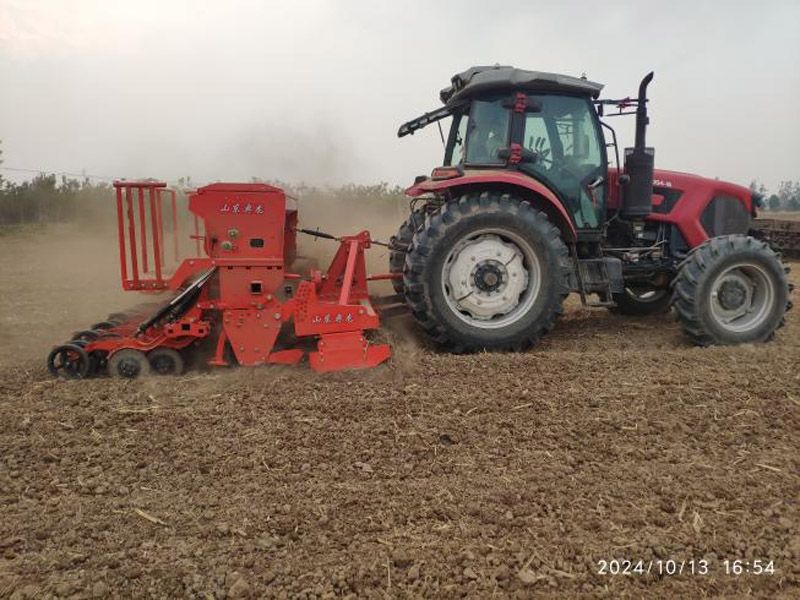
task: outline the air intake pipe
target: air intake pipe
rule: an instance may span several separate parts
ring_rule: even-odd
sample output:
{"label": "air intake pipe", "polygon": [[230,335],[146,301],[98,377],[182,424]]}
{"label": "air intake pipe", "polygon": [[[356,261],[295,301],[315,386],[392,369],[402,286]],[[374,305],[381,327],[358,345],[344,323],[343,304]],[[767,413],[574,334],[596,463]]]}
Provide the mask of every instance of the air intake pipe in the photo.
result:
{"label": "air intake pipe", "polygon": [[652,212],[653,179],[654,167],[654,148],[645,146],[646,128],[649,122],[647,112],[647,87],[655,74],[651,72],[642,79],[639,87],[636,116],[635,144],[633,148],[625,148],[625,159],[624,172],[627,176],[627,181],[623,187],[623,199],[620,213],[622,218],[629,220],[638,220],[644,218]]}

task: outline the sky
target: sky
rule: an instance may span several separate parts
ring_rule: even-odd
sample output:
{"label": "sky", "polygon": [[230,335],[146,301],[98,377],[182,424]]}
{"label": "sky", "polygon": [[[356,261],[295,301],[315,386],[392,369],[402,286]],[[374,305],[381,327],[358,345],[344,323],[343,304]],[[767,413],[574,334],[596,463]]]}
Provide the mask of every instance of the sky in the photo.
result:
{"label": "sky", "polygon": [[[648,144],[656,147],[656,165],[745,184],[757,178],[774,191],[782,179],[800,180],[800,4],[795,0],[727,1],[529,1],[524,2],[380,0],[247,1],[241,0],[0,0],[0,136],[4,167],[132,178],[153,177],[170,181],[189,175],[196,182],[248,180],[252,177],[318,185],[389,183],[404,186],[442,162],[442,145],[436,125],[401,140],[395,134],[400,123],[439,106],[438,94],[453,74],[476,64],[500,64],[581,76],[606,84],[603,97],[634,96],[642,75],[653,69]],[[623,147],[633,143],[633,121],[625,118],[611,119]],[[0,171],[5,178],[30,177],[23,171]]]}

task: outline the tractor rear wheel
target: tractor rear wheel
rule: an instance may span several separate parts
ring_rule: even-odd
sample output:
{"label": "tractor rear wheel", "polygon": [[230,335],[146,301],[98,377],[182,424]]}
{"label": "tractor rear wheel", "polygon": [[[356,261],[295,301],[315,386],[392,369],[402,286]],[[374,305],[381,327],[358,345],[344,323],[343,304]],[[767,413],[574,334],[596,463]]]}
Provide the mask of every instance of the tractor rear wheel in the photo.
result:
{"label": "tractor rear wheel", "polygon": [[457,202],[449,202],[434,213],[416,233],[406,258],[404,281],[406,297],[415,318],[439,345],[454,352],[471,352],[483,350],[524,350],[554,327],[556,318],[562,313],[562,302],[569,292],[569,277],[572,269],[567,250],[558,230],[544,214],[513,195],[494,192],[464,194]]}
{"label": "tractor rear wheel", "polygon": [[673,284],[673,304],[683,329],[697,346],[720,345],[769,341],[784,322],[785,312],[792,306],[789,299],[790,289],[786,275],[787,270],[774,252],[766,243],[745,235],[730,235],[713,238],[698,247],[683,261]]}
{"label": "tractor rear wheel", "polygon": [[[421,209],[415,209],[400,227],[396,235],[391,238],[391,250],[389,260],[389,269],[391,274],[402,274],[404,268],[406,256],[414,235],[423,225],[425,220],[425,212]],[[404,287],[403,278],[392,279],[393,288],[396,294],[404,296]]]}

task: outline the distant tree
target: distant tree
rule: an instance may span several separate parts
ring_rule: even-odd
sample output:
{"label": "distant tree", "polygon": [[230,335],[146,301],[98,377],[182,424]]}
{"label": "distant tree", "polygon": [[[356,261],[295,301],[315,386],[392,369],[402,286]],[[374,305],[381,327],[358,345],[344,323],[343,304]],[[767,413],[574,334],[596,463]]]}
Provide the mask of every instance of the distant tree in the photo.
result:
{"label": "distant tree", "polygon": [[781,202],[781,207],[784,208],[788,207],[789,201],[794,195],[794,189],[795,187],[794,182],[787,180],[780,182],[777,194]]}
{"label": "distant tree", "polygon": [[781,206],[781,200],[776,194],[772,194],[769,198],[767,202],[768,208],[771,211],[776,211],[780,210]]}
{"label": "distant tree", "polygon": [[760,195],[765,196],[767,192],[766,186],[762,183],[755,179],[750,182],[749,187],[751,191]]}
{"label": "distant tree", "polygon": [[787,181],[781,181],[777,194],[780,199],[782,208],[788,210],[800,210],[800,182]]}
{"label": "distant tree", "polygon": [[765,206],[766,202],[766,198],[767,190],[765,185],[757,180],[754,179],[750,182],[749,187],[751,191],[754,203],[757,207],[761,207]]}
{"label": "distant tree", "polygon": [[790,210],[800,210],[800,182],[795,182],[793,186],[792,200],[790,200],[790,205],[794,207]]}

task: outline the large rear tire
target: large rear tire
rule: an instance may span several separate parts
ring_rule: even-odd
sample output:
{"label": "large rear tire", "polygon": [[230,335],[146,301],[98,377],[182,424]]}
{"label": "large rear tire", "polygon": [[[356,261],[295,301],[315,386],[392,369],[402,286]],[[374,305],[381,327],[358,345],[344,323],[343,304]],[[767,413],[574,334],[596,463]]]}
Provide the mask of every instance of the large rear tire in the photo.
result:
{"label": "large rear tire", "polygon": [[447,203],[429,217],[422,228],[417,231],[406,258],[404,284],[407,300],[417,321],[440,346],[454,352],[524,350],[554,327],[556,319],[562,312],[562,302],[569,292],[569,277],[572,270],[567,248],[558,231],[544,213],[537,211],[527,202],[508,194],[484,192],[464,195],[456,202]]}
{"label": "large rear tire", "polygon": [[771,340],[776,330],[783,325],[786,311],[791,307],[789,286],[786,275],[787,270],[774,252],[766,243],[744,235],[730,235],[713,238],[694,249],[681,265],[673,284],[673,304],[684,331],[696,345],[702,346],[765,342]]}
{"label": "large rear tire", "polygon": [[[389,260],[389,269],[392,274],[403,274],[406,256],[414,235],[423,225],[425,220],[425,212],[421,209],[415,209],[400,227],[396,235],[391,238],[391,250]],[[403,296],[405,292],[402,278],[392,279],[393,288],[396,294]]]}

